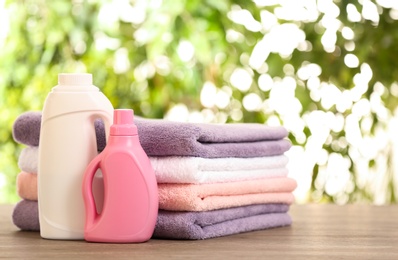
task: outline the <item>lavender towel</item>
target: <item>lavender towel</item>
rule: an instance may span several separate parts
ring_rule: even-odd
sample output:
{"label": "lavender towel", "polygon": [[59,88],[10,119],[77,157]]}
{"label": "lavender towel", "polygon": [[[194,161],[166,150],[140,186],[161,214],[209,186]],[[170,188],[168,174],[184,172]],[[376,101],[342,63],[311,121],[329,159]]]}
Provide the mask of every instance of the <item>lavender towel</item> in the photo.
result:
{"label": "lavender towel", "polygon": [[[243,157],[241,158],[280,155],[287,151],[291,147],[291,143],[285,139],[288,133],[286,129],[282,127],[272,127],[259,124],[200,124],[166,121],[168,120],[148,119],[136,118],[135,123],[138,129],[141,144],[148,156],[193,156],[207,158],[238,157]],[[39,141],[39,137],[41,116],[40,112],[26,112],[18,117],[14,124],[13,131],[14,139],[18,142],[29,145],[38,145]],[[98,121],[96,125],[97,136],[102,140],[97,140],[99,151],[105,146],[104,130],[101,121]]]}
{"label": "lavender towel", "polygon": [[[160,210],[159,213],[155,230],[153,236],[155,238],[184,239],[205,239],[224,236],[246,232],[290,225],[292,222],[290,217],[287,213],[289,206],[284,204],[260,204],[219,210],[200,212],[173,212]],[[40,229],[38,214],[38,205],[37,201],[22,200],[15,206],[13,214],[13,221],[16,226],[22,230],[31,231],[39,231]]]}
{"label": "lavender towel", "polygon": [[18,227],[19,229],[27,231],[39,231],[40,229],[39,218],[38,207],[38,203],[37,201],[27,200],[21,200],[21,201],[17,203],[13,211],[12,218],[14,225]]}
{"label": "lavender towel", "polygon": [[12,131],[13,137],[15,141],[29,146],[39,146],[39,140],[41,125],[41,120],[42,116],[41,112],[37,112],[29,111],[31,112],[26,112],[20,115],[15,121],[13,125],[13,129]]}
{"label": "lavender towel", "polygon": [[180,212],[164,211],[160,210],[158,215],[157,224],[153,236],[155,238],[186,239],[205,239],[224,236],[246,232],[266,229],[289,225],[293,222],[287,212],[290,206],[282,204],[260,204],[219,210],[200,212]]}
{"label": "lavender towel", "polygon": [[[24,113],[17,117],[14,123],[12,132],[14,140],[19,143],[34,147],[39,145],[39,141],[41,125],[42,113],[38,111],[30,111]],[[97,143],[98,151],[102,151],[106,144],[106,139],[103,122],[100,120],[95,120],[94,125],[97,139]]]}
{"label": "lavender towel", "polygon": [[238,157],[243,157],[241,158],[280,155],[289,150],[291,144],[288,140],[282,139],[287,136],[287,130],[282,127],[271,127],[259,124],[199,124],[150,119],[136,119],[135,122],[139,132],[141,144],[146,153],[150,156],[193,156],[205,158]]}

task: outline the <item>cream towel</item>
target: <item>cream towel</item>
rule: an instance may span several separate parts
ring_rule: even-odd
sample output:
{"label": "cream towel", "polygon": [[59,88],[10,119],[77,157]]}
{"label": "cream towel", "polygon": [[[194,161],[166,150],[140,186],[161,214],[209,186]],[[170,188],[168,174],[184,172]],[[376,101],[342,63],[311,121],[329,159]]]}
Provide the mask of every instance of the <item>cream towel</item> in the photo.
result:
{"label": "cream towel", "polygon": [[37,174],[38,170],[37,171],[38,165],[38,147],[36,146],[28,146],[23,149],[20,154],[18,160],[18,165],[21,170],[27,172]]}
{"label": "cream towel", "polygon": [[288,159],[285,155],[278,156],[263,157],[247,158],[212,158],[190,157],[149,157],[155,172],[158,183],[190,183],[195,184],[228,182],[249,180],[265,178],[282,177],[286,177],[288,173],[286,166]]}
{"label": "cream towel", "polygon": [[[228,182],[250,180],[263,178],[286,177],[288,173],[286,166],[288,159],[285,155],[280,155],[276,156],[247,158],[211,158],[171,156],[172,157],[149,157],[155,172],[158,183],[190,183],[194,184]],[[27,147],[22,150],[19,159],[18,164],[21,170],[32,173],[37,173],[38,155],[38,147]]]}

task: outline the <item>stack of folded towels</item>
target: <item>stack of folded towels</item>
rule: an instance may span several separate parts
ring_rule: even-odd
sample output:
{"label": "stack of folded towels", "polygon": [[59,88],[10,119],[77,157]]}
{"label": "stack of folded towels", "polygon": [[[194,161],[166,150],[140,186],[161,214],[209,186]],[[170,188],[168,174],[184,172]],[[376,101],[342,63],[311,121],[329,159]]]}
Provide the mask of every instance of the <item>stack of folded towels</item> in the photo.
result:
{"label": "stack of folded towels", "polygon": [[[159,213],[153,238],[185,239],[204,239],[289,225],[293,222],[288,214],[289,206],[294,200],[293,191],[296,187],[296,181],[288,177],[288,171],[286,167],[288,160],[284,154],[292,146],[287,139],[287,130],[282,127],[271,127],[259,124],[201,124],[174,122],[164,120],[135,118],[135,122],[137,126],[141,145],[149,157],[157,178],[159,193]],[[13,214],[14,224],[22,230],[39,231],[37,195],[37,175],[38,151],[41,117],[41,112],[26,112],[17,118],[13,127],[13,136],[15,141],[27,145],[22,151],[19,158],[19,166],[21,170],[17,178],[17,191],[22,200],[16,205]],[[98,149],[102,150],[105,145],[105,133],[102,123],[97,121],[96,128]]]}

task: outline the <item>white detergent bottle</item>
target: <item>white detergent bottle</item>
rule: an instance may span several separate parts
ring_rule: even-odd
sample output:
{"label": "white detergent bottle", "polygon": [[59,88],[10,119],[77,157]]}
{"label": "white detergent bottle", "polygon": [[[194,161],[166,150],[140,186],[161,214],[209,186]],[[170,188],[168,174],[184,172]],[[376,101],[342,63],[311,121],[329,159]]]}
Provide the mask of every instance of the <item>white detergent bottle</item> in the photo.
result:
{"label": "white detergent bottle", "polygon": [[42,113],[42,118],[39,148],[38,183],[38,197],[40,228],[41,237],[48,239],[77,240],[84,239],[85,209],[81,190],[84,173],[87,166],[98,153],[94,123],[95,119],[103,119],[106,135],[109,136],[109,129],[113,119],[113,108],[111,103],[99,89],[92,84],[92,74],[58,74],[58,83],[47,96]]}

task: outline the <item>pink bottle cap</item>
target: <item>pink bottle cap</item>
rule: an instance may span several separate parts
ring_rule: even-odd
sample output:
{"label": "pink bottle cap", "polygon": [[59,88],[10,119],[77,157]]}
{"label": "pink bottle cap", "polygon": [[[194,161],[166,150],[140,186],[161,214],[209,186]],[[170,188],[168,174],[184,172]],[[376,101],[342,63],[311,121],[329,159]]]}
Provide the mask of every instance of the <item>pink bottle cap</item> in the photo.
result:
{"label": "pink bottle cap", "polygon": [[134,123],[134,111],[131,109],[115,109],[114,111],[114,115],[113,124],[111,127],[110,131],[110,135],[117,136],[126,136],[137,135],[137,129]]}

